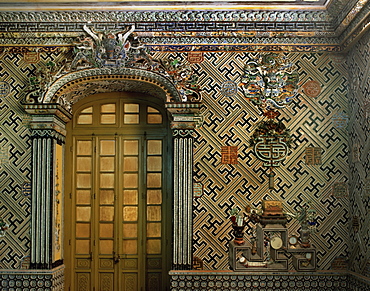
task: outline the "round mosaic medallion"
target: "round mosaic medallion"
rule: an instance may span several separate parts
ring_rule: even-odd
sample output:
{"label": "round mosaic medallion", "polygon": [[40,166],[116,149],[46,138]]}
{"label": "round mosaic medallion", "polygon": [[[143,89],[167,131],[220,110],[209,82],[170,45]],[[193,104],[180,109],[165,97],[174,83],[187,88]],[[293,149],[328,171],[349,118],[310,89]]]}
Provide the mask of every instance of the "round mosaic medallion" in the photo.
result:
{"label": "round mosaic medallion", "polygon": [[4,81],[0,81],[0,97],[6,97],[9,93],[10,91],[10,87],[8,83]]}
{"label": "round mosaic medallion", "polygon": [[224,96],[231,97],[235,96],[237,93],[237,86],[235,82],[230,80],[226,80],[222,85],[222,93]]}
{"label": "round mosaic medallion", "polygon": [[311,81],[306,82],[303,86],[304,93],[309,97],[314,98],[316,98],[321,92],[321,84],[317,81],[313,80],[309,80]]}

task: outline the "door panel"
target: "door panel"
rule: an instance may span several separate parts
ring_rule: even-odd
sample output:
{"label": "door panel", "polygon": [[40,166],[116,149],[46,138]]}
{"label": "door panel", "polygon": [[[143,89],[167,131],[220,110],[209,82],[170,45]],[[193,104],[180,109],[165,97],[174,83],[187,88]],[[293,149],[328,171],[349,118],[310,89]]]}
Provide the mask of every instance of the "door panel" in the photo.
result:
{"label": "door panel", "polygon": [[[143,287],[140,283],[145,277],[144,267],[139,255],[146,256],[142,251],[141,241],[142,219],[143,212],[142,207],[142,199],[141,194],[144,186],[143,183],[142,163],[143,163],[141,148],[142,148],[142,138],[122,138],[121,145],[121,163],[122,167],[120,171],[122,184],[119,188],[123,191],[119,202],[121,217],[119,228],[121,232],[119,243],[119,254],[122,260],[119,266],[119,272],[123,281],[123,290],[139,290],[130,288],[134,288]],[[135,111],[134,108],[130,111]]]}
{"label": "door panel", "polygon": [[[113,290],[120,285],[126,286],[124,290],[131,290],[129,286],[143,287],[143,281],[153,290],[161,289],[163,239],[162,241],[163,195],[162,183],[163,177],[163,139],[145,139],[145,137],[127,137],[123,136],[109,137],[94,136],[88,139],[84,137],[75,137],[75,146],[77,150],[75,157],[75,218],[74,222],[75,232],[75,254],[76,262],[75,271],[79,273],[81,269],[89,269],[88,276],[86,272],[81,273],[76,282],[76,290],[83,290],[89,283],[91,279],[94,286],[99,286],[99,290]],[[121,276],[122,283],[118,281]]]}
{"label": "door panel", "polygon": [[76,284],[77,290],[91,290],[92,282],[91,283],[92,255],[92,243],[93,243],[91,223],[92,223],[93,207],[93,162],[93,155],[94,141],[90,138],[83,138],[76,140],[75,145],[76,150],[75,157],[75,172],[74,176],[75,202],[75,211],[73,211],[75,235],[74,246],[74,256],[73,256],[75,263]]}

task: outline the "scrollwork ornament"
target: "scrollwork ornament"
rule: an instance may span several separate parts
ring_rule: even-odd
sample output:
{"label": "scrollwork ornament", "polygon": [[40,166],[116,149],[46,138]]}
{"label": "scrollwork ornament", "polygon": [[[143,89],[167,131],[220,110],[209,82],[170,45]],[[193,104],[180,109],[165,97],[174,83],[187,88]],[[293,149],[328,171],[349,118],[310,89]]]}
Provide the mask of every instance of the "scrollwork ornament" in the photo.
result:
{"label": "scrollwork ornament", "polygon": [[169,78],[173,83],[177,89],[181,97],[182,102],[201,102],[202,98],[200,91],[201,91],[198,84],[198,77],[190,65],[182,63],[177,59],[167,59],[163,60],[160,60],[160,66],[156,67],[155,71],[156,71]]}
{"label": "scrollwork ornament", "polygon": [[199,21],[203,22],[226,21],[233,21],[237,22],[244,21],[263,21],[268,22],[277,21],[284,22],[329,21],[332,17],[328,12],[320,10],[307,11],[301,14],[297,17],[296,11],[286,11],[282,12],[268,11],[254,11],[247,13],[244,11],[196,11],[166,11],[169,13],[164,13],[160,11],[126,11],[124,14],[120,11],[101,11],[97,13],[93,11],[52,11],[46,12],[42,11],[22,12],[2,12],[0,15],[0,22],[22,22],[43,23],[46,19],[50,22],[62,23],[81,22],[116,22],[163,21]]}
{"label": "scrollwork ornament", "polygon": [[193,133],[194,131],[190,129],[174,129],[173,132],[173,137],[178,138],[186,138],[193,137]]}

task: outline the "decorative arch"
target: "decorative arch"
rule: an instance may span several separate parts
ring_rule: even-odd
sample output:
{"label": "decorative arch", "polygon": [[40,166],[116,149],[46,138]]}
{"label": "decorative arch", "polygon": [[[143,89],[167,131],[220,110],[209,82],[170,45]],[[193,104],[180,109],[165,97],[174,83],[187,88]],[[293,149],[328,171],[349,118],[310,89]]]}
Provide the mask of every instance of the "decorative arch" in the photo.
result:
{"label": "decorative arch", "polygon": [[[31,117],[32,159],[32,190],[33,194],[31,223],[32,227],[31,269],[52,269],[63,265],[63,253],[60,240],[62,235],[55,236],[55,221],[63,221],[58,206],[58,201],[67,195],[58,187],[64,182],[55,178],[61,179],[62,174],[58,173],[59,165],[63,163],[66,131],[66,124],[72,117],[72,105],[78,101],[88,96],[99,93],[121,91],[142,93],[162,101],[172,119],[173,141],[174,154],[172,158],[174,166],[173,181],[174,208],[173,231],[173,244],[172,269],[191,269],[192,261],[192,219],[193,173],[193,132],[198,123],[200,104],[199,94],[193,94],[194,90],[189,89],[184,95],[181,87],[175,80],[171,80],[171,76],[161,75],[153,71],[134,68],[111,68],[104,67],[86,69],[58,74],[45,74],[50,78],[45,78],[46,82],[42,83],[44,75],[38,76],[35,83],[34,90],[30,92],[26,98],[25,110]],[[58,233],[63,233],[63,224],[59,223]],[[39,237],[41,232],[48,235]]]}
{"label": "decorative arch", "polygon": [[173,82],[157,73],[145,70],[130,68],[93,68],[69,73],[61,77],[52,83],[44,95],[42,103],[57,103],[69,110],[73,104],[87,96],[92,94],[116,91],[136,92],[143,93],[156,97],[166,103],[176,103],[182,101],[178,91]]}

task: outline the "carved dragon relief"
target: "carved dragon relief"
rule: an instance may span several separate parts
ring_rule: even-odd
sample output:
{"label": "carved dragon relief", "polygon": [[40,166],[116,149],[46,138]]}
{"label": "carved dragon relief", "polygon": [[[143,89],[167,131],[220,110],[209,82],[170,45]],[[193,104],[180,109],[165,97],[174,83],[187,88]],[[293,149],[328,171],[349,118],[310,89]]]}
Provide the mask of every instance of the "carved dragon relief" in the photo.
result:
{"label": "carved dragon relief", "polygon": [[178,59],[156,60],[151,56],[145,46],[137,39],[134,26],[129,27],[126,31],[113,32],[109,31],[97,31],[84,24],[83,28],[87,35],[76,40],[72,59],[66,59],[59,63],[49,62],[43,67],[39,68],[29,80],[25,103],[32,104],[59,103],[66,109],[70,111],[73,104],[85,96],[97,93],[112,91],[130,91],[147,93],[163,99],[167,102],[201,102],[201,96],[197,77],[189,64],[182,64]]}

